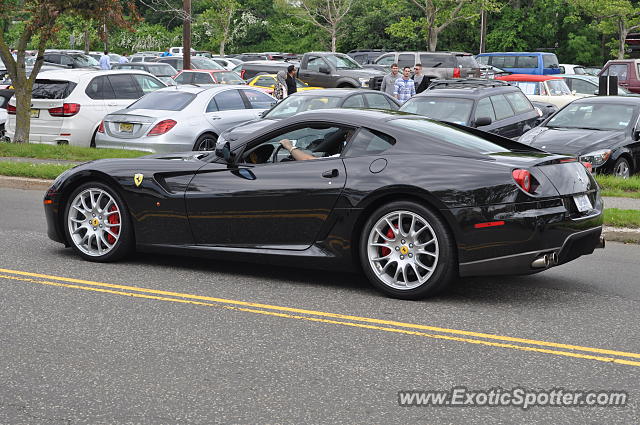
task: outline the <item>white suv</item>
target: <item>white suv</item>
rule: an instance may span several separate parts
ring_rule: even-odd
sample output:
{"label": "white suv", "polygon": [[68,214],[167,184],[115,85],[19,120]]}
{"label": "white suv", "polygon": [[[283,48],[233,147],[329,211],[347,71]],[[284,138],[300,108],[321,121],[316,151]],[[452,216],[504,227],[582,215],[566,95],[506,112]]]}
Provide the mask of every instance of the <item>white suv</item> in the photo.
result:
{"label": "white suv", "polygon": [[[95,145],[95,134],[100,123],[105,115],[125,107],[145,94],[167,86],[148,72],[132,70],[114,71],[104,71],[83,69],[47,71],[40,73],[35,81],[32,93],[30,139],[33,143],[64,144],[89,147]],[[9,115],[6,125],[6,137],[13,139],[15,132],[15,97],[12,97],[7,108]]]}

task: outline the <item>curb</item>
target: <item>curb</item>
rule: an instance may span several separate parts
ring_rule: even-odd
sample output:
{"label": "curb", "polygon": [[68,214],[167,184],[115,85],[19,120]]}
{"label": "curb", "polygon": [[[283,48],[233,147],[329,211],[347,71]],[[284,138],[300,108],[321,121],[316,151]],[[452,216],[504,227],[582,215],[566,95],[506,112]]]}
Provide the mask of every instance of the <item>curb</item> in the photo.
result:
{"label": "curb", "polygon": [[[28,190],[40,190],[44,191],[48,189],[54,181],[52,180],[18,177],[4,176],[0,176],[0,187]],[[619,228],[604,226],[603,231],[603,235],[606,241],[613,241],[627,243],[635,243],[640,244],[640,229],[624,228]]]}

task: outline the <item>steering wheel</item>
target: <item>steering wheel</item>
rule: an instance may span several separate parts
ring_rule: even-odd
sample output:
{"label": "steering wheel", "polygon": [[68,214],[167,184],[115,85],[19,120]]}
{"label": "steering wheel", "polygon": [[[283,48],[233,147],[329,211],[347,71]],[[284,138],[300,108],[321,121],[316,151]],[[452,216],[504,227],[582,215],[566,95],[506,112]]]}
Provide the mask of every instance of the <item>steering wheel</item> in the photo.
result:
{"label": "steering wheel", "polygon": [[271,161],[273,163],[277,163],[278,161],[278,155],[280,151],[284,148],[284,146],[280,144],[275,150],[274,148],[274,152],[272,156]]}

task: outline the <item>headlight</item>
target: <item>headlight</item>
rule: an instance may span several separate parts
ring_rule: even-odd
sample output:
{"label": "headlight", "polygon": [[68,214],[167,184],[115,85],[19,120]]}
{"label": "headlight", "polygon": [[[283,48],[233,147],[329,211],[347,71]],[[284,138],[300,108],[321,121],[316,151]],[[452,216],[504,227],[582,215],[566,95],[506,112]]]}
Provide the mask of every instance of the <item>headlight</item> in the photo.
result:
{"label": "headlight", "polygon": [[369,87],[369,78],[358,78],[359,81],[362,87]]}
{"label": "headlight", "polygon": [[603,165],[609,158],[613,152],[610,150],[599,150],[597,151],[591,152],[587,154],[580,156],[580,162],[587,162],[591,163],[593,167],[599,167]]}

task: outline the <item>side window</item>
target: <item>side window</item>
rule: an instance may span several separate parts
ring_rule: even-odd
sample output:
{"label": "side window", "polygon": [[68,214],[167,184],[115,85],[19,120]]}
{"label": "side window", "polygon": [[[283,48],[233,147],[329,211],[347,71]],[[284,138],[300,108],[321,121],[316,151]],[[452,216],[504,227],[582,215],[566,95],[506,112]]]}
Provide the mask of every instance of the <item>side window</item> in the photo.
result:
{"label": "side window", "polygon": [[86,95],[94,100],[103,99],[115,99],[115,95],[107,77],[108,76],[100,76],[92,79],[87,86],[85,90]]}
{"label": "side window", "polygon": [[131,62],[142,62],[142,57],[135,57],[135,56],[131,58]]}
{"label": "side window", "polygon": [[491,65],[501,69],[508,68],[515,68],[516,66],[516,56],[493,56],[492,58]]}
{"label": "side window", "polygon": [[312,71],[319,72],[320,67],[322,66],[326,66],[326,64],[322,58],[320,57],[311,57],[308,62],[307,67],[307,71]]}
{"label": "side window", "polygon": [[47,62],[60,64],[61,62],[61,55],[57,54],[45,54],[44,57],[44,61]]}
{"label": "side window", "polygon": [[538,67],[538,56],[519,56],[515,57],[517,58],[515,67],[518,68],[527,68],[529,69]]}
{"label": "side window", "polygon": [[215,101],[217,105],[219,111],[236,110],[246,109],[245,103],[237,90],[228,90],[220,93],[214,96]]}
{"label": "side window", "polygon": [[162,88],[166,86],[154,78],[144,75],[134,75],[134,78],[139,85],[143,93],[146,94]]}
{"label": "side window", "polygon": [[559,66],[560,72],[561,74],[565,74],[566,72],[565,67],[563,66]]}
{"label": "side window", "polygon": [[567,80],[572,82],[571,89],[576,91],[577,93],[593,95],[598,89],[597,85],[592,84],[586,81],[576,79]]}
{"label": "side window", "polygon": [[489,63],[490,56],[480,56],[475,59],[481,64],[486,65],[490,64]]}
{"label": "side window", "polygon": [[138,84],[134,80],[131,75],[109,75],[108,79],[115,93],[115,99],[137,99],[141,97],[142,93],[140,90]]}
{"label": "side window", "polygon": [[395,144],[395,140],[391,137],[385,134],[375,131],[363,128],[361,128],[349,142],[345,153],[345,157],[350,157],[370,155],[376,155],[386,151]]}
{"label": "side window", "polygon": [[199,72],[194,72],[193,75],[193,83],[196,84],[213,84],[214,82],[212,77],[209,73]]}
{"label": "side window", "polygon": [[609,67],[609,74],[607,75],[613,76],[617,76],[619,81],[627,81],[628,77],[628,68],[626,64],[614,64]]}
{"label": "side window", "polygon": [[366,64],[368,59],[368,55],[364,54],[357,54],[359,55],[354,55],[353,58],[355,61],[362,65],[362,64]]}
{"label": "side window", "polygon": [[380,94],[375,94],[369,93],[365,95],[369,108],[387,109],[391,108],[396,105],[392,105],[384,95]]}
{"label": "side window", "polygon": [[505,96],[508,100],[516,113],[523,113],[534,110],[531,104],[524,94],[517,92],[509,93],[505,94]]}
{"label": "side window", "polygon": [[543,67],[546,68],[557,68],[559,67],[558,60],[555,54],[544,54],[542,55],[543,63]]}
{"label": "side window", "polygon": [[365,107],[365,103],[364,98],[362,95],[356,95],[350,97],[345,100],[342,106],[344,108],[363,108]]}
{"label": "side window", "polygon": [[208,104],[205,112],[217,112],[219,111],[215,98],[212,98]]}
{"label": "side window", "polygon": [[500,120],[508,118],[514,115],[514,112],[511,107],[504,95],[495,95],[490,97],[492,103],[495,111],[496,120]]}
{"label": "side window", "polygon": [[60,58],[60,64],[65,65],[73,65],[73,59],[67,56],[61,55]]}
{"label": "side window", "polygon": [[121,64],[117,65],[116,69],[139,69],[131,65],[124,64]]}
{"label": "side window", "polygon": [[275,84],[275,80],[271,77],[263,76],[258,78],[254,84],[254,85],[262,87],[273,87]]}
{"label": "side window", "polygon": [[398,65],[401,70],[406,66],[413,67],[415,63],[415,56],[412,52],[411,54],[400,54],[398,57]]}
{"label": "side window", "polygon": [[270,96],[260,91],[247,89],[248,90],[239,90],[244,96],[250,104],[253,109],[266,109],[271,107],[276,101]]}
{"label": "side window", "polygon": [[488,96],[479,100],[476,107],[475,116],[475,120],[482,117],[487,117],[491,118],[492,122],[496,120],[496,119],[492,104]]}
{"label": "side window", "polygon": [[377,59],[375,63],[378,65],[386,66],[390,66],[391,65],[395,62],[395,55],[393,54],[386,54],[388,55],[384,55]]}
{"label": "side window", "polygon": [[187,73],[182,73],[175,78],[175,82],[179,84],[190,84],[192,81],[193,77],[193,73],[189,72],[185,72]]}

